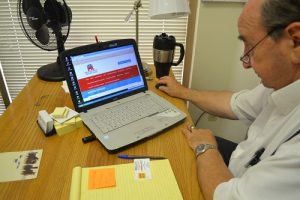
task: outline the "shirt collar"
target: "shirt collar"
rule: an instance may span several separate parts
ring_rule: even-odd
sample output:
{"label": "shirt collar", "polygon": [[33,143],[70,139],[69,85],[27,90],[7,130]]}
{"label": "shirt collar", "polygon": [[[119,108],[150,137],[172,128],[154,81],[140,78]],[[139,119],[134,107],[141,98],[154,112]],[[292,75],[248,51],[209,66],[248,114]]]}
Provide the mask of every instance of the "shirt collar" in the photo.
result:
{"label": "shirt collar", "polygon": [[271,94],[271,98],[274,104],[277,108],[282,114],[286,115],[291,112],[294,108],[300,104],[300,80],[298,80],[294,82],[285,87],[275,91]]}

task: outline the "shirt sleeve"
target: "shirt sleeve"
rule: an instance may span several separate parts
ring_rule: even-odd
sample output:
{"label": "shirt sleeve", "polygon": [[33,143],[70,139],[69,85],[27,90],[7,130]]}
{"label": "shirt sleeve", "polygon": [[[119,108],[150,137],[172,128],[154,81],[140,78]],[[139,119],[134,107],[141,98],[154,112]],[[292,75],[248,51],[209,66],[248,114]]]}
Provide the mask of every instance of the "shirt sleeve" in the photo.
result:
{"label": "shirt sleeve", "polygon": [[243,90],[239,92],[233,94],[231,98],[231,103],[230,101],[232,111],[235,113],[238,118],[247,124],[248,124],[252,123],[262,110],[263,108],[267,103],[272,90],[266,88],[261,84],[255,88],[251,90]]}
{"label": "shirt sleeve", "polygon": [[275,155],[265,158],[256,165],[251,167],[240,177],[234,178],[217,186],[214,195],[214,200],[241,200],[239,199],[248,200],[263,200],[267,199],[278,200],[298,200],[300,195],[300,176],[299,178],[300,170],[300,137],[298,136],[292,140],[283,144],[277,151]]}

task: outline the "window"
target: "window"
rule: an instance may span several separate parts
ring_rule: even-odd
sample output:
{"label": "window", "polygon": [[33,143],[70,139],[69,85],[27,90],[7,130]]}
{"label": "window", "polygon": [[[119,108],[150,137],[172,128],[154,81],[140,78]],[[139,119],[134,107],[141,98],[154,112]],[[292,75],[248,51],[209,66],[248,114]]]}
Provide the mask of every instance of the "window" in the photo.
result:
{"label": "window", "polygon": [[[14,99],[36,72],[40,66],[50,63],[55,62],[57,55],[57,51],[46,51],[39,48],[34,45],[27,39],[19,25],[17,14],[17,0],[6,0],[0,2],[0,58],[11,97]],[[126,38],[135,38],[135,12],[130,22],[126,23],[124,20],[132,9],[135,0],[67,0],[66,2],[72,11],[73,17],[69,36],[65,44],[65,48],[67,49],[96,42],[94,36],[97,35],[99,39],[103,41]],[[152,52],[152,45],[154,36],[165,32],[176,37],[176,41],[185,45],[187,22],[187,17],[168,20],[151,20],[148,16],[149,0],[142,0],[142,6],[139,10],[139,50],[143,61],[153,65]],[[173,71],[177,80],[182,82],[183,66],[183,61],[180,66],[173,67]],[[39,0],[43,3],[46,0]]]}
{"label": "window", "polygon": [[4,102],[2,98],[2,96],[0,93],[0,113],[3,113],[5,110],[5,106]]}

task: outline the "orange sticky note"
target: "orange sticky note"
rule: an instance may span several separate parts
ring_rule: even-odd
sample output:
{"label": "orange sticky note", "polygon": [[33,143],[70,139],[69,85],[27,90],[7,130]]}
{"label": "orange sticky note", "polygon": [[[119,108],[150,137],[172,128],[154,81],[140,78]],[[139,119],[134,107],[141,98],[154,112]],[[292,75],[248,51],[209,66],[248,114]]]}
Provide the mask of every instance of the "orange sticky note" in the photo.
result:
{"label": "orange sticky note", "polygon": [[93,169],[89,170],[88,189],[97,189],[101,188],[112,187],[116,185],[115,173],[115,169],[113,168],[105,168],[103,169]]}

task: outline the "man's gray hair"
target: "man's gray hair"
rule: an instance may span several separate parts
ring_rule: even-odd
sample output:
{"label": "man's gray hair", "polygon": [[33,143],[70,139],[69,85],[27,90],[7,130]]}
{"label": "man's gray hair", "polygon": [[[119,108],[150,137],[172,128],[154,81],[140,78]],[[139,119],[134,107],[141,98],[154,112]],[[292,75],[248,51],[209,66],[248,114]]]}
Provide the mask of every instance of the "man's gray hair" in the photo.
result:
{"label": "man's gray hair", "polygon": [[300,22],[300,0],[264,0],[264,2],[262,6],[262,18],[263,24],[266,28],[267,32],[269,32],[275,29],[278,29],[278,31],[274,31],[272,35],[273,38],[276,39],[280,37],[283,29],[288,25],[293,22],[297,22],[296,21]]}

